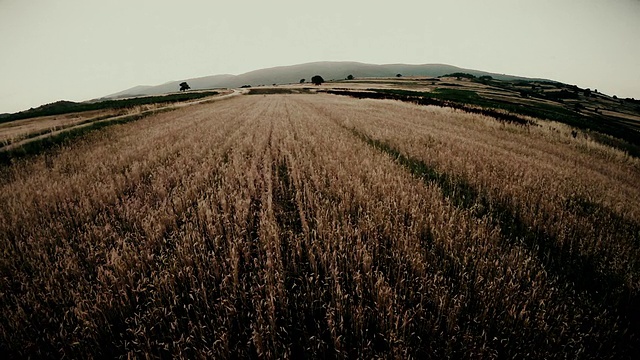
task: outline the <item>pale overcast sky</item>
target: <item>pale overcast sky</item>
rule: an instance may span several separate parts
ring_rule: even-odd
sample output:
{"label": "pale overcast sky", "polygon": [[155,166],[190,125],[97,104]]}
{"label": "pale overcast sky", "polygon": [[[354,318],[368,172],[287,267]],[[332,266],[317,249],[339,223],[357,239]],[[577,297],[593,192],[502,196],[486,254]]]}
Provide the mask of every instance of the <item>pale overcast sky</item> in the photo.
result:
{"label": "pale overcast sky", "polygon": [[182,0],[0,0],[0,113],[17,111],[62,99],[80,101],[107,95],[137,85],[155,85],[169,81],[224,73],[237,74],[266,67],[329,60],[344,60],[371,63],[442,63],[473,69],[524,76],[547,78],[594,89],[612,95],[640,98],[640,0],[563,0],[369,1],[244,0],[240,1]]}

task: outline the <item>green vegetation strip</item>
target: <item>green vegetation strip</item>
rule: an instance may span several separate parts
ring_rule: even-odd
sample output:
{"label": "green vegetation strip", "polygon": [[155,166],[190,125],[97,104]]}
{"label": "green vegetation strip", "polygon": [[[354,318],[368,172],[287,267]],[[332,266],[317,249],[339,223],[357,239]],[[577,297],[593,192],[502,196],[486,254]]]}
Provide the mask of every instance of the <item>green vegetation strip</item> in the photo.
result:
{"label": "green vegetation strip", "polygon": [[590,122],[594,119],[587,118],[571,111],[558,106],[543,104],[538,104],[535,106],[529,106],[507,102],[502,102],[485,98],[470,90],[446,89],[438,89],[433,92],[421,92],[405,90],[381,89],[369,89],[369,90],[385,94],[396,95],[400,97],[414,97],[432,99],[436,99],[458,103],[479,106],[485,108],[501,109],[512,113],[566,123],[573,126],[584,128],[588,125],[584,122]]}
{"label": "green vegetation strip", "polygon": [[488,108],[481,108],[475,107],[445,99],[447,97],[454,93],[461,98],[471,99],[478,95],[471,91],[449,89],[441,93],[442,98],[437,98],[429,96],[407,95],[405,94],[422,94],[422,93],[405,90],[393,90],[367,89],[372,92],[367,92],[342,90],[338,91],[334,90],[326,90],[325,92],[330,94],[343,95],[358,98],[383,99],[389,99],[415,103],[421,105],[428,105],[444,107],[449,107],[471,113],[480,114],[492,117],[499,121],[513,124],[526,126],[535,124],[535,123],[516,115]]}
{"label": "green vegetation strip", "polygon": [[38,108],[25,111],[0,117],[0,123],[30,118],[88,111],[111,109],[122,109],[136,106],[160,103],[174,103],[198,99],[219,94],[217,91],[208,91],[204,92],[191,92],[167,95],[140,97],[117,100],[108,100],[91,103],[79,103],[62,101],[42,106]]}
{"label": "green vegetation strip", "polygon": [[484,98],[472,91],[453,89],[438,89],[433,92],[422,92],[406,90],[371,88],[369,92],[355,91],[342,91],[326,90],[329,94],[344,95],[358,98],[389,99],[415,103],[421,105],[431,105],[445,107],[450,107],[464,111],[492,117],[500,121],[522,125],[532,125],[533,123],[517,115],[521,115],[560,122],[587,131],[593,140],[626,152],[631,156],[640,157],[640,134],[618,122],[605,119],[601,117],[587,116],[571,111],[559,106],[544,104],[537,104],[533,106],[500,101]]}
{"label": "green vegetation strip", "polygon": [[431,99],[437,99],[452,102],[456,104],[468,104],[477,106],[487,109],[499,109],[511,113],[560,122],[577,128],[606,134],[625,141],[623,142],[596,136],[596,140],[610,146],[623,150],[636,157],[640,157],[640,134],[617,122],[610,121],[602,117],[588,116],[577,113],[560,106],[539,103],[534,106],[505,102],[483,98],[473,91],[452,89],[438,89],[434,92],[420,92],[405,90],[375,89],[368,89],[375,92],[403,97],[413,97]]}
{"label": "green vegetation strip", "polygon": [[[528,225],[510,204],[492,202],[477,189],[463,179],[454,178],[417,159],[406,156],[389,144],[379,140],[371,138],[355,129],[346,128],[358,138],[374,148],[392,157],[413,175],[427,183],[435,183],[440,187],[443,194],[457,207],[472,210],[473,215],[479,218],[488,216],[500,230],[502,238],[507,245],[518,245],[523,246],[536,255],[547,271],[567,286],[586,296],[585,300],[597,306],[607,308],[628,324],[633,336],[640,335],[640,294],[630,291],[621,276],[598,268],[596,258],[578,253],[569,248],[570,244],[560,244],[556,238],[545,233],[543,229],[534,229]],[[582,215],[595,214],[609,214],[608,220],[618,222],[612,227],[626,230],[640,237],[640,225],[623,219],[597,204],[576,198],[565,204]]]}
{"label": "green vegetation strip", "polygon": [[8,150],[0,151],[0,166],[4,166],[9,165],[18,159],[40,154],[52,149],[57,146],[62,146],[89,133],[112,125],[129,123],[146,117],[154,114],[174,110],[172,109],[159,109],[145,112],[138,114],[123,117],[119,117],[112,120],[98,121],[85,126],[75,127],[65,131],[46,137],[27,142],[21,146]]}

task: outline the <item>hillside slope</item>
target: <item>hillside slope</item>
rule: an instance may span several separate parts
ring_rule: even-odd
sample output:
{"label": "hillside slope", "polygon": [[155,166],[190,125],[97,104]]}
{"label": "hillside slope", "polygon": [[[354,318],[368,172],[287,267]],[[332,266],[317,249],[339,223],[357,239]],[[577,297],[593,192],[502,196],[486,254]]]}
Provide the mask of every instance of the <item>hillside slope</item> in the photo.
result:
{"label": "hillside slope", "polygon": [[478,76],[489,75],[496,79],[505,80],[527,79],[526,78],[462,68],[443,64],[425,64],[421,65],[393,64],[379,65],[354,62],[314,62],[289,66],[281,66],[257,70],[238,75],[216,75],[173,81],[155,86],[137,86],[105,97],[110,98],[147,95],[154,95],[177,91],[181,82],[186,80],[192,89],[197,90],[217,88],[232,88],[244,85],[258,86],[263,85],[296,83],[303,79],[310,80],[312,76],[318,74],[327,80],[336,79],[345,79],[349,74],[358,78],[367,77],[392,77],[399,73],[405,76],[425,76],[434,77],[456,72],[464,72]]}

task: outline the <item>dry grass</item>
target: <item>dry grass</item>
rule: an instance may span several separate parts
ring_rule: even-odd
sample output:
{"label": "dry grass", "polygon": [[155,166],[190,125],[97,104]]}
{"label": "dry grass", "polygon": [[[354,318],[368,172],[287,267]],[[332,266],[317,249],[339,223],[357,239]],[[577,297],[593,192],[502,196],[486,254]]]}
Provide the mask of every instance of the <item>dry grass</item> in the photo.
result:
{"label": "dry grass", "polygon": [[49,116],[13,121],[4,123],[0,123],[0,147],[8,145],[38,134],[42,134],[55,131],[98,118],[104,118],[108,116],[115,116],[125,113],[120,110],[98,110],[86,112]]}
{"label": "dry grass", "polygon": [[142,114],[154,110],[176,108],[193,105],[198,103],[218,101],[233,95],[234,91],[222,91],[218,94],[204,99],[198,99],[176,103],[161,102],[148,104],[130,106],[125,108],[97,110],[48,116],[39,117],[0,123],[0,150],[6,150],[22,144],[27,140],[39,137],[45,137],[57,133],[70,130],[70,129],[88,124],[123,116]]}
{"label": "dry grass", "polygon": [[94,133],[66,149],[0,169],[0,306],[0,350],[14,357],[58,357],[299,358],[303,357],[418,358],[467,357],[496,358],[628,358],[637,351],[638,325],[640,191],[636,185],[640,172],[639,161],[581,136],[573,138],[570,128],[551,122],[525,128],[451,110],[387,101],[357,100],[327,95],[272,95],[240,97],[229,101],[192,106]]}

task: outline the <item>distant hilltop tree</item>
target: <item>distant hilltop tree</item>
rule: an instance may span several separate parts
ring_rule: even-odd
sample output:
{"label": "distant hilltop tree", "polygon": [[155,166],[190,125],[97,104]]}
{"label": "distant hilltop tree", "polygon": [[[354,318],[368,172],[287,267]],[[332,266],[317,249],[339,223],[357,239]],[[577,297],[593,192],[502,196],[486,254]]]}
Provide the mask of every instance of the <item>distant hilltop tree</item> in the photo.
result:
{"label": "distant hilltop tree", "polygon": [[312,77],[311,82],[316,85],[321,85],[321,84],[326,81],[320,75],[316,75]]}
{"label": "distant hilltop tree", "polygon": [[456,77],[459,81],[461,78],[474,79],[476,78],[474,75],[466,73],[459,72],[455,72],[455,73],[448,74],[441,76],[444,77]]}
{"label": "distant hilltop tree", "polygon": [[397,75],[396,73],[396,77],[398,77],[398,78],[403,76],[401,75],[403,74],[398,73]]}
{"label": "distant hilltop tree", "polygon": [[186,91],[190,89],[190,86],[186,83],[188,82],[183,82],[179,84],[180,87],[180,91]]}
{"label": "distant hilltop tree", "polygon": [[347,76],[347,80],[353,80],[354,78],[354,76],[350,74],[350,75]]}
{"label": "distant hilltop tree", "polygon": [[299,83],[305,83],[306,79],[302,78],[304,79],[300,79]]}

